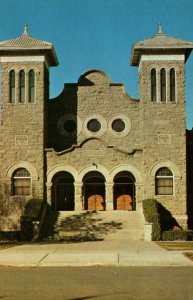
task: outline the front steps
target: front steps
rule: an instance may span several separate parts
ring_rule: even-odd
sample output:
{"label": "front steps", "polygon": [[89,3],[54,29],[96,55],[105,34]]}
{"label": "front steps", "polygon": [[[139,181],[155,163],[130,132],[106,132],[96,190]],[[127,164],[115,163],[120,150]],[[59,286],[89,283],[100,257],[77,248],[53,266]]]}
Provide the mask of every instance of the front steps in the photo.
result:
{"label": "front steps", "polygon": [[51,238],[55,240],[68,241],[78,241],[101,240],[112,240],[116,239],[120,240],[124,239],[133,240],[144,240],[144,218],[142,212],[132,211],[120,211],[83,211],[82,212],[68,211],[52,212],[57,213],[57,217],[54,226],[54,236]]}

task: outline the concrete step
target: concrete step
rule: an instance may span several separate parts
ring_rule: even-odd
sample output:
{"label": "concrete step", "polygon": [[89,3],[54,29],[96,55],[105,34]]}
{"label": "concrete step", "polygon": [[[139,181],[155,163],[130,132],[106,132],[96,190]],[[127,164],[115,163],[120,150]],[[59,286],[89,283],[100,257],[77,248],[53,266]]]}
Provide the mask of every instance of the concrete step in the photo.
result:
{"label": "concrete step", "polygon": [[101,212],[89,211],[75,212],[76,211],[65,212],[63,211],[58,213],[58,217],[57,221],[55,225],[55,230],[59,239],[65,239],[90,240],[94,240],[104,239],[106,240],[119,239],[144,240],[144,218],[142,212],[130,211],[105,211]]}
{"label": "concrete step", "polygon": [[84,234],[81,232],[68,232],[68,233],[60,231],[57,236],[61,240],[67,240],[71,241],[75,240],[79,241],[84,240],[107,240],[105,241],[112,240],[144,240],[144,230],[139,231],[127,232],[121,232],[104,235],[99,235],[101,234],[95,235],[94,233]]}

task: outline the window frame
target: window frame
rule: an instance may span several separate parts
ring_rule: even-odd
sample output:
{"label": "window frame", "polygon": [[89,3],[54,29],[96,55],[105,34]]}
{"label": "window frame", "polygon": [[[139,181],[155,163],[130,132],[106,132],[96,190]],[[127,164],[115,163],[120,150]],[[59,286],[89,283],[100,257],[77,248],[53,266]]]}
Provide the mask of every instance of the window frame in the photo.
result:
{"label": "window frame", "polygon": [[96,118],[92,118],[94,119],[90,119],[87,124],[87,130],[93,134],[97,134],[101,129],[102,125],[101,127],[101,122]]}
{"label": "window frame", "polygon": [[166,87],[167,85],[166,70],[167,69],[163,68],[160,71],[160,101],[163,102],[167,102],[167,91]]}
{"label": "window frame", "polygon": [[122,118],[119,118],[115,119],[112,123],[112,130],[119,134],[120,133],[122,133],[125,129],[126,126],[125,123]]}
{"label": "window frame", "polygon": [[[9,76],[9,103],[15,103],[16,95],[16,76],[15,71],[13,68],[11,71],[10,69]],[[13,77],[11,76],[14,75]]]}
{"label": "window frame", "polygon": [[155,68],[154,67],[151,71],[151,101],[153,102],[157,102],[157,73]]}
{"label": "window frame", "polygon": [[[176,102],[176,73],[174,68],[171,68],[169,73],[170,77],[170,102]],[[171,76],[173,75],[174,77]]]}
{"label": "window frame", "polygon": [[[20,70],[19,75],[19,103],[25,103],[26,87],[26,83],[25,72],[22,68],[22,70]],[[23,78],[22,76],[23,74]]]}
{"label": "window frame", "polygon": [[[32,69],[31,69],[28,74],[28,98],[29,96],[28,101],[30,103],[34,103],[35,101],[35,71]],[[34,76],[31,76],[32,75]]]}
{"label": "window frame", "polygon": [[[31,194],[32,183],[31,176],[30,172],[25,168],[22,168],[22,167],[15,170],[12,176],[12,195],[15,196],[30,196]],[[17,176],[17,172],[18,173],[22,170],[24,170],[26,172],[26,176],[25,174],[23,175]],[[22,180],[26,180],[24,181],[23,181],[21,186],[17,186],[16,182]],[[23,193],[23,189],[24,190],[26,189],[27,192]],[[28,183],[29,181],[29,184],[24,184],[23,186],[23,182]],[[17,191],[19,190],[18,189],[22,190],[22,193]]]}
{"label": "window frame", "polygon": [[[172,171],[167,167],[162,167],[158,169],[155,175],[155,195],[158,196],[173,196],[174,194],[174,176]],[[159,175],[159,172],[163,170],[165,170],[169,171],[170,175]],[[159,189],[163,190],[166,189],[170,189],[171,187],[172,191],[171,193],[162,192],[158,191]],[[171,185],[165,184],[168,180],[171,181]],[[164,184],[164,185],[157,184],[160,182],[164,183]],[[165,182],[163,181],[165,180]]]}

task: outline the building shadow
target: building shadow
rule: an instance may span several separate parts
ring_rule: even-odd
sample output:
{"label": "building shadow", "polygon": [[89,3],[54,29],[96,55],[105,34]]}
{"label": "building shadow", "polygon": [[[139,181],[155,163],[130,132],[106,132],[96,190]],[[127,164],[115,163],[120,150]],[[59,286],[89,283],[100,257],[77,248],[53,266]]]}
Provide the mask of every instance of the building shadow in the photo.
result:
{"label": "building shadow", "polygon": [[57,97],[48,101],[47,106],[47,131],[46,148],[52,148],[56,151],[62,151],[71,148],[71,146],[77,144],[77,132],[78,128],[77,115],[77,84],[65,84],[64,88],[61,94]]}
{"label": "building shadow", "polygon": [[82,213],[64,217],[60,218],[60,212],[52,211],[50,206],[49,208],[43,225],[41,236],[43,240],[52,240],[58,242],[75,242],[98,241],[102,241],[107,234],[113,233],[118,230],[122,229],[122,223],[112,221],[108,222],[104,222],[98,215],[97,211],[87,211]]}
{"label": "building shadow", "polygon": [[181,230],[181,228],[177,221],[176,220],[172,215],[171,212],[166,209],[161,203],[157,201],[157,209],[159,216],[160,220],[161,232],[170,230],[174,230],[178,229]]}
{"label": "building shadow", "polygon": [[98,217],[98,213],[95,211],[87,211],[77,215],[77,214],[67,217],[61,221],[58,230],[63,241],[77,242],[92,241],[97,241],[104,240],[104,237],[108,234],[112,233],[118,230],[122,229],[122,223],[112,221],[108,222],[104,222],[101,218]]}
{"label": "building shadow", "polygon": [[46,204],[46,211],[44,216],[43,219],[39,235],[39,239],[42,240],[46,240],[50,238],[50,237],[54,237],[57,231],[56,230],[56,225],[58,220],[59,212],[57,211],[53,211],[52,207],[48,204]]}

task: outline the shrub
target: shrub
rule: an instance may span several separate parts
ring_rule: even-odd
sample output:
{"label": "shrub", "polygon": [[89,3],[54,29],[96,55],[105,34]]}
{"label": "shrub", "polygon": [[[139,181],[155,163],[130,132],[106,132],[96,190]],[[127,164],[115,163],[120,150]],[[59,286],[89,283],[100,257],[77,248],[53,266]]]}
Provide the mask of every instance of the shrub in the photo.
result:
{"label": "shrub", "polygon": [[39,217],[40,218],[43,205],[43,201],[40,199],[30,199],[25,206],[25,208],[23,216],[21,218],[21,239],[25,241],[30,241],[33,239],[34,235],[33,221],[39,221]]}
{"label": "shrub", "polygon": [[21,232],[19,231],[0,231],[0,242],[11,242],[9,241],[13,242],[20,241],[21,239]]}
{"label": "shrub", "polygon": [[35,221],[39,220],[40,214],[41,216],[41,211],[43,203],[43,200],[39,199],[30,199],[25,206],[25,208],[24,212],[23,217],[28,218],[34,221]]}
{"label": "shrub", "polygon": [[142,204],[143,208],[144,215],[146,222],[151,223],[152,223],[152,240],[157,241],[161,239],[161,232],[160,217],[158,213],[158,204],[156,200],[154,199],[145,199]]}
{"label": "shrub", "polygon": [[165,241],[173,241],[177,240],[188,241],[193,241],[193,232],[192,230],[188,230],[174,231],[170,230],[168,231],[163,231],[162,234],[162,240]]}

